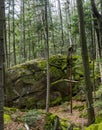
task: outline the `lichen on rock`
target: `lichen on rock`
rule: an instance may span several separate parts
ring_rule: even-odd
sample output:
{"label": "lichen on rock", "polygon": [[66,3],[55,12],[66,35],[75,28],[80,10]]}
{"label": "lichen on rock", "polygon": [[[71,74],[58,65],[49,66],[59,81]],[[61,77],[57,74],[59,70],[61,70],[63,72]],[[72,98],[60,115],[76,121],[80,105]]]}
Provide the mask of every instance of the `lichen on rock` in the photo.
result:
{"label": "lichen on rock", "polygon": [[[22,108],[26,107],[30,109],[30,107],[33,108],[40,107],[45,107],[46,91],[46,60],[44,59],[37,59],[35,60],[29,61],[25,63],[18,65],[15,66],[11,68],[6,71],[6,81],[5,100],[7,105],[12,106],[12,105],[18,107]],[[68,67],[67,69],[66,56],[61,55],[58,55],[50,57],[49,63],[50,67],[50,76],[51,86],[50,91],[51,95],[51,105],[56,105],[58,104],[67,97],[69,96],[70,91],[69,86],[70,86],[68,82],[59,82],[55,84],[52,85],[52,83],[60,79],[70,79],[70,72]],[[76,70],[74,66],[72,66],[73,76],[76,75],[73,73],[77,71]],[[73,65],[75,65],[77,58],[74,57]],[[73,91],[75,88],[75,84],[73,84]],[[76,74],[79,75],[76,77],[80,77],[80,74]],[[56,98],[55,96],[56,94]]]}

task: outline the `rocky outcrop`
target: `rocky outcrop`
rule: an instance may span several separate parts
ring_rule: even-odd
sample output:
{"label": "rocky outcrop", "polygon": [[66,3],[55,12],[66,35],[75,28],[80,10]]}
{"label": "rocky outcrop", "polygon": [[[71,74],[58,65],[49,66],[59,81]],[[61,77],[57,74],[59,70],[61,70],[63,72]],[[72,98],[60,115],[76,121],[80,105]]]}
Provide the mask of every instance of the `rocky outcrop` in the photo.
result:
{"label": "rocky outcrop", "polygon": [[[34,60],[27,62],[23,64],[17,65],[11,68],[6,71],[6,76],[5,95],[5,103],[10,106],[13,106],[11,105],[22,108],[26,107],[29,108],[41,107],[39,108],[45,107],[46,91],[46,63],[45,59],[36,59],[38,60]],[[66,96],[68,97],[69,95],[69,83],[67,82],[56,82],[55,84],[51,84],[54,82],[60,79],[64,79],[69,78],[69,68],[66,69],[66,57],[64,56],[58,55],[56,56],[52,56],[50,59],[50,72],[51,88],[51,92],[50,96],[51,100],[51,105],[55,105],[61,102]],[[66,99],[68,100],[68,98]]]}

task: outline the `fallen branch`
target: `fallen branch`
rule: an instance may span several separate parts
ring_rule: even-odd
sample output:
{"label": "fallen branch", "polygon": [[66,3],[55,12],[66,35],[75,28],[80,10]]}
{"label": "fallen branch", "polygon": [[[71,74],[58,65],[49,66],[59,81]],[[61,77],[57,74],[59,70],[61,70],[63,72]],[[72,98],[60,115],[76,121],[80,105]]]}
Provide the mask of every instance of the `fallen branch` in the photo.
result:
{"label": "fallen branch", "polygon": [[68,82],[77,83],[79,81],[65,79],[61,79],[54,82],[50,84],[53,85],[54,85],[61,82]]}
{"label": "fallen branch", "polygon": [[28,125],[28,124],[25,123],[24,125],[26,129],[26,130],[30,130],[30,129]]}

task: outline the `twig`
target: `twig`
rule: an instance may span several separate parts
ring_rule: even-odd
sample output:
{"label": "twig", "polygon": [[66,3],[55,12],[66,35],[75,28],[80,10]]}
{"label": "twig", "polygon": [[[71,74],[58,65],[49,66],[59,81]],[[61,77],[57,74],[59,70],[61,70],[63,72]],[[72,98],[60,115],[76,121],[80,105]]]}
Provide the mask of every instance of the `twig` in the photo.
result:
{"label": "twig", "polygon": [[30,129],[27,123],[24,124],[26,125],[24,125],[26,129],[26,130],[30,130]]}

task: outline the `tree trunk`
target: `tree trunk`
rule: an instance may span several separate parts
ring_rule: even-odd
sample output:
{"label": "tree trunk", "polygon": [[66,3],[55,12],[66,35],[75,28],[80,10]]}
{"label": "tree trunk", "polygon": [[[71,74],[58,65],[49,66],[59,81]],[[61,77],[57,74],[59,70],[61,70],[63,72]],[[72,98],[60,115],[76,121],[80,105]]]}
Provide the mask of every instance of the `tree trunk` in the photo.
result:
{"label": "tree trunk", "polygon": [[82,0],[77,0],[77,4],[78,12],[80,23],[80,38],[82,54],[83,65],[84,69],[85,84],[85,88],[86,100],[87,98],[86,102],[87,104],[88,120],[88,125],[92,124],[93,122],[94,124],[95,118],[93,105],[92,90],[92,84],[90,78],[90,72],[89,68],[88,55],[87,46],[85,32],[84,22],[83,9]]}
{"label": "tree trunk", "polygon": [[24,48],[23,46],[24,53],[23,51],[24,55],[23,53],[24,57],[24,61],[26,61],[26,48],[25,35],[25,0],[23,0],[22,3],[22,9],[23,13],[22,11],[23,15],[22,17],[24,18],[22,18],[23,30],[23,40]]}
{"label": "tree trunk", "polygon": [[61,43],[62,41],[61,46],[61,55],[63,52],[64,40],[63,25],[62,13],[61,8],[60,0],[58,0],[58,4],[59,12],[60,19],[61,29],[60,27],[61,33]]}
{"label": "tree trunk", "polygon": [[3,107],[4,106],[3,97],[3,69],[4,55],[4,34],[5,30],[3,29],[5,29],[5,25],[3,24],[5,24],[4,17],[4,8],[5,10],[4,5],[4,0],[0,0],[0,130],[4,130],[4,116],[3,118],[4,114]]}
{"label": "tree trunk", "polygon": [[56,48],[55,41],[54,31],[54,27],[52,15],[51,5],[49,5],[49,13],[50,17],[49,15],[51,24],[52,27],[51,34],[53,46],[53,53],[55,56],[56,52]]}
{"label": "tree trunk", "polygon": [[48,29],[48,18],[47,9],[49,1],[47,0],[45,0],[45,32],[46,46],[46,56],[47,70],[47,88],[46,101],[46,112],[49,112],[50,96],[50,78],[49,65],[49,42]]}
{"label": "tree trunk", "polygon": [[14,16],[15,10],[14,6],[15,8],[15,4],[14,0],[13,1],[13,6],[12,4],[13,8],[13,51],[14,61],[14,65],[16,65],[16,54],[15,41],[15,19]]}
{"label": "tree trunk", "polygon": [[96,31],[98,40],[99,51],[100,59],[102,56],[101,52],[102,54],[102,16],[98,11],[95,5],[95,4],[94,0],[91,0],[91,4],[92,10],[94,16],[97,20],[97,22],[98,28],[97,26],[98,30]]}
{"label": "tree trunk", "polygon": [[10,67],[10,58],[11,60],[10,47],[11,41],[10,38],[11,40],[11,36],[10,29],[11,31],[10,20],[10,10],[11,0],[9,0],[9,4],[8,17],[8,67]]}
{"label": "tree trunk", "polygon": [[[101,61],[102,55],[102,14],[98,12],[98,11],[95,5],[95,1],[93,0],[89,0],[91,1],[91,5],[93,14],[94,15],[92,16],[98,20],[94,20],[95,28],[97,36],[98,46],[99,60],[99,66],[100,72],[101,82],[102,84],[102,65]],[[100,0],[101,8],[102,6],[102,0]]]}

